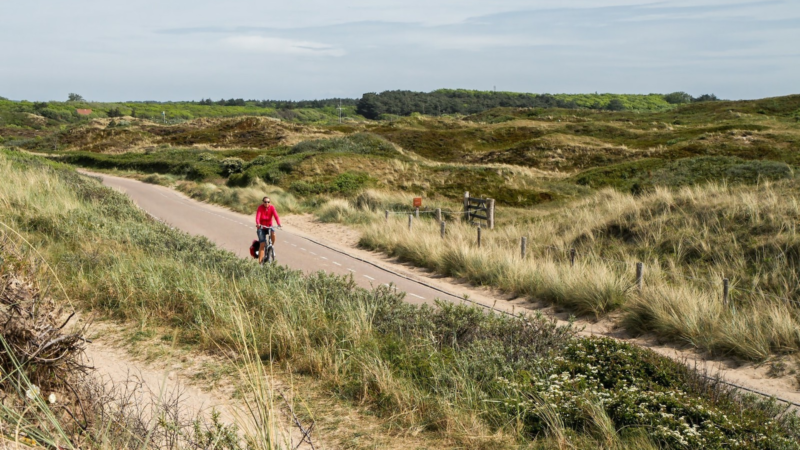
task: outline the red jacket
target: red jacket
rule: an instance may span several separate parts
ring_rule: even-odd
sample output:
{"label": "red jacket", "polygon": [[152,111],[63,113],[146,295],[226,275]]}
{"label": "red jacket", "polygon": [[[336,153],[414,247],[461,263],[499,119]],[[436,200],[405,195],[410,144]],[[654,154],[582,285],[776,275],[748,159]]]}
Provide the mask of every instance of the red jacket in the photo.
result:
{"label": "red jacket", "polygon": [[266,208],[263,204],[258,207],[256,214],[256,225],[272,226],[272,221],[274,216],[278,226],[282,226],[279,217],[275,208],[273,205],[266,206]]}

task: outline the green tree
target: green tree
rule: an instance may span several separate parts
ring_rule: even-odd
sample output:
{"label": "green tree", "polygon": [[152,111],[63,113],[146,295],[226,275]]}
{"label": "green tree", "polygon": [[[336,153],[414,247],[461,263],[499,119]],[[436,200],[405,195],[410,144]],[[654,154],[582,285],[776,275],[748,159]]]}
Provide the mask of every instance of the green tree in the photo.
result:
{"label": "green tree", "polygon": [[624,104],[621,100],[617,98],[612,98],[606,106],[605,109],[611,111],[622,111],[626,108]]}
{"label": "green tree", "polygon": [[673,104],[678,104],[689,103],[694,100],[692,96],[685,92],[679,91],[664,95],[664,98],[668,103]]}
{"label": "green tree", "polygon": [[74,93],[69,93],[68,96],[68,102],[81,102],[85,101],[83,97],[81,95]]}
{"label": "green tree", "polygon": [[377,119],[381,114],[386,113],[378,98],[378,95],[374,93],[365,93],[358,102],[356,112],[369,119]]}
{"label": "green tree", "polygon": [[693,102],[701,102],[714,101],[718,101],[718,98],[713,94],[705,94],[693,99]]}

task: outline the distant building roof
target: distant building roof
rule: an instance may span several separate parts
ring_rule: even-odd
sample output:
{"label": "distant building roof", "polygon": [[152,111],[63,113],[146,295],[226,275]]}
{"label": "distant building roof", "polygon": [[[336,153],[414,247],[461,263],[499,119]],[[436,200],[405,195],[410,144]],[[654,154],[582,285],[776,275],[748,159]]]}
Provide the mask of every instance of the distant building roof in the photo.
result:
{"label": "distant building roof", "polygon": [[76,112],[80,115],[82,115],[87,116],[92,114],[92,110],[90,109],[76,109]]}

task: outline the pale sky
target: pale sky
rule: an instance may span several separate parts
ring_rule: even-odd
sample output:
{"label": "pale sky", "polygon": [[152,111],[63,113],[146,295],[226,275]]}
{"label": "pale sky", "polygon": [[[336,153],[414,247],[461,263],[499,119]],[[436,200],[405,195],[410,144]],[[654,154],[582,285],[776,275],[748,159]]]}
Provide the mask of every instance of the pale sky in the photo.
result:
{"label": "pale sky", "polygon": [[666,93],[681,90],[694,95],[713,93],[724,99],[756,98],[800,93],[800,1],[670,0],[463,0],[296,0],[292,2],[268,0],[142,0],[123,2],[110,0],[0,0],[0,96],[18,100],[65,100],[71,91],[96,101],[149,100],[197,100],[201,98],[292,99],[359,97],[364,93],[398,89],[429,91],[440,87],[544,93]]}

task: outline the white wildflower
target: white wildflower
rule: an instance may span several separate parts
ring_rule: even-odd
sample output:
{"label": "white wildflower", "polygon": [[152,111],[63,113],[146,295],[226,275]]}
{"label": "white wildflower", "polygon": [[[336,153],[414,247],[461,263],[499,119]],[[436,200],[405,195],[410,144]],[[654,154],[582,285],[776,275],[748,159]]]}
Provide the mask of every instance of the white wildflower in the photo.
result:
{"label": "white wildflower", "polygon": [[40,394],[40,389],[39,387],[35,385],[31,385],[30,389],[26,390],[26,397],[31,400],[35,400]]}

